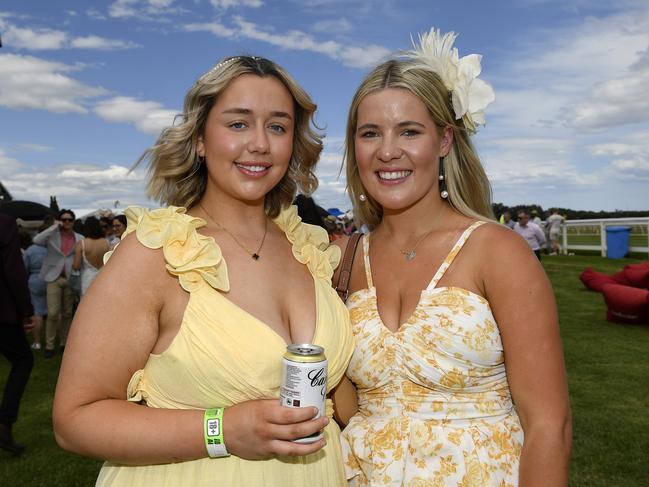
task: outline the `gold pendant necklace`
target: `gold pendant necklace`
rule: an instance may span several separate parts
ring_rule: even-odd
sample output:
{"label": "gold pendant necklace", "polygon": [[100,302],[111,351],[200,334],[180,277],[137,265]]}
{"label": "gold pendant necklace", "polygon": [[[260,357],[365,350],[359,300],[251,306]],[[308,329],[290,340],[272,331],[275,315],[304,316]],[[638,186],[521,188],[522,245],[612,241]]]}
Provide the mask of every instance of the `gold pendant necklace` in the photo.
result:
{"label": "gold pendant necklace", "polygon": [[257,261],[260,257],[260,252],[264,244],[267,232],[267,226],[268,220],[269,219],[265,218],[265,224],[263,236],[260,244],[258,248],[255,252],[252,252],[238,240],[236,236],[226,228],[222,225],[217,222],[210,214],[200,202],[199,206],[208,217],[211,222],[218,228],[224,231],[233,239],[236,244],[248,254],[250,255],[253,260]]}
{"label": "gold pendant necklace", "polygon": [[415,259],[416,255],[417,255],[416,250],[420,243],[431,233],[433,229],[431,229],[418,240],[413,248],[409,250],[408,249],[404,250],[400,250],[400,251],[405,257],[406,261],[411,261]]}
{"label": "gold pendant necklace", "polygon": [[416,250],[422,241],[426,239],[432,232],[434,230],[436,221],[440,218],[439,215],[441,215],[441,211],[439,211],[437,216],[434,218],[433,225],[429,231],[425,233],[422,237],[419,238],[412,249],[407,249],[403,250],[399,249],[400,253],[404,255],[407,261],[411,261],[415,259],[417,255]]}

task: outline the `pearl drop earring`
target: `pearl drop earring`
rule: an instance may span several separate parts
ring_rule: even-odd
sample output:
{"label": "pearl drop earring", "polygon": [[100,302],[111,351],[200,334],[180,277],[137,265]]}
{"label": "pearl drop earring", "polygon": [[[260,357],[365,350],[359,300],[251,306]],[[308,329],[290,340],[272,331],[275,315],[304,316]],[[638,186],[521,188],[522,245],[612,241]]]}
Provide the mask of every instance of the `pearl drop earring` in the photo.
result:
{"label": "pearl drop earring", "polygon": [[449,194],[447,190],[446,185],[444,170],[444,161],[443,157],[440,157],[439,162],[439,186],[440,194],[441,198],[446,199],[448,198]]}

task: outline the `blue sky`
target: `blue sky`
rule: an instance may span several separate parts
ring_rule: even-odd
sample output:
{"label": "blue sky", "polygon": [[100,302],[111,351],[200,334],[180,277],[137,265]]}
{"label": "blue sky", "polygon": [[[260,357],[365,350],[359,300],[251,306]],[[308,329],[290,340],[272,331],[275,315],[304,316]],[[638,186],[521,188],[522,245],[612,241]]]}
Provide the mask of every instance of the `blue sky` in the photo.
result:
{"label": "blue sky", "polygon": [[456,43],[461,55],[482,53],[483,78],[494,86],[497,101],[487,109],[487,124],[474,139],[493,186],[495,201],[511,205],[528,203],[595,210],[649,210],[649,2],[633,0],[613,2],[582,0],[457,1],[291,0],[180,0],[50,1],[1,0],[0,11],[0,180],[16,198],[48,203],[50,195],[56,195],[61,206],[83,211],[133,204],[156,206],[144,196],[144,170],[128,170],[181,108],[184,94],[196,79],[224,56],[246,53],[269,57],[286,68],[307,90],[319,106],[317,121],[326,133],[325,151],[318,166],[320,186],[314,197],[323,206],[349,208],[343,175],[338,178],[347,108],[354,91],[370,67],[390,53],[410,46],[410,37],[434,27],[459,33]]}

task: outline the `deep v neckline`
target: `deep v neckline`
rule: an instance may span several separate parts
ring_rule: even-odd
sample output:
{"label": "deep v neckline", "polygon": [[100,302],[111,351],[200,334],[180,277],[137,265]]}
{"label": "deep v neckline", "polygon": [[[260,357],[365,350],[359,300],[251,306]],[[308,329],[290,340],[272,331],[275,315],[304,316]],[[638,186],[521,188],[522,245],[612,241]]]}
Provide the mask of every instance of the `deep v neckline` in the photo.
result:
{"label": "deep v neckline", "polygon": [[[215,289],[213,289],[228,305],[233,307],[270,332],[275,338],[283,343],[285,347],[295,342],[289,343],[272,327],[266,322],[227,297],[225,292]],[[316,344],[316,340],[318,335],[320,317],[319,308],[319,294],[317,286],[317,276],[313,274],[306,264],[299,262],[296,258],[291,247],[291,252],[294,259],[301,265],[306,266],[313,283],[314,297],[314,302],[315,322],[310,344]],[[200,235],[210,240],[215,247],[221,252],[220,246],[212,236],[201,234],[197,228],[196,232]],[[290,238],[286,230],[276,223],[275,218],[273,222],[284,234],[292,248],[293,242]],[[223,260],[227,263],[223,255]]]}
{"label": "deep v neckline", "polygon": [[456,286],[444,286],[437,289],[437,285],[460,251],[473,231],[486,222],[482,221],[476,221],[464,230],[438,268],[426,287],[420,291],[416,305],[409,314],[406,320],[399,324],[395,331],[389,328],[382,317],[378,302],[378,294],[373,282],[370,261],[370,240],[371,234],[366,234],[363,238],[363,250],[364,264],[368,289],[371,293],[374,301],[374,308],[378,317],[378,321],[383,329],[390,334],[398,334],[408,325],[417,312],[421,305],[422,297],[425,293],[437,290],[456,288]]}
{"label": "deep v neckline", "polygon": [[[294,343],[305,343],[303,342],[295,342],[289,343],[273,328],[270,325],[241,306],[235,303],[226,297],[224,293],[215,290],[220,297],[227,302],[229,306],[232,306],[258,324],[263,328],[268,330],[277,340],[283,343],[285,347]],[[310,344],[316,344],[320,327],[319,298],[319,293],[317,287],[316,277],[312,273],[311,276],[313,281],[314,289],[315,323],[312,337],[311,338]]]}

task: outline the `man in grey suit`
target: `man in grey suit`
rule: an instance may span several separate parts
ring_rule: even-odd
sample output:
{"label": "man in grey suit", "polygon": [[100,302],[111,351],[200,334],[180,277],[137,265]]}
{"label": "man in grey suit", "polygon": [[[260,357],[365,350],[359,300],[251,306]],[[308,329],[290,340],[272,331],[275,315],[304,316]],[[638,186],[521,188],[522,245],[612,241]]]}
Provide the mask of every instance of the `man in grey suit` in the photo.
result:
{"label": "man in grey suit", "polygon": [[54,353],[56,337],[58,332],[61,348],[65,345],[72,317],[75,295],[68,284],[68,277],[71,275],[75,244],[84,237],[73,231],[73,224],[76,216],[72,210],[62,209],[58,215],[58,221],[53,225],[34,237],[33,243],[47,247],[47,254],[44,260],[40,275],[47,283],[47,295],[48,315],[46,323],[46,343],[44,353],[45,358],[51,358]]}

